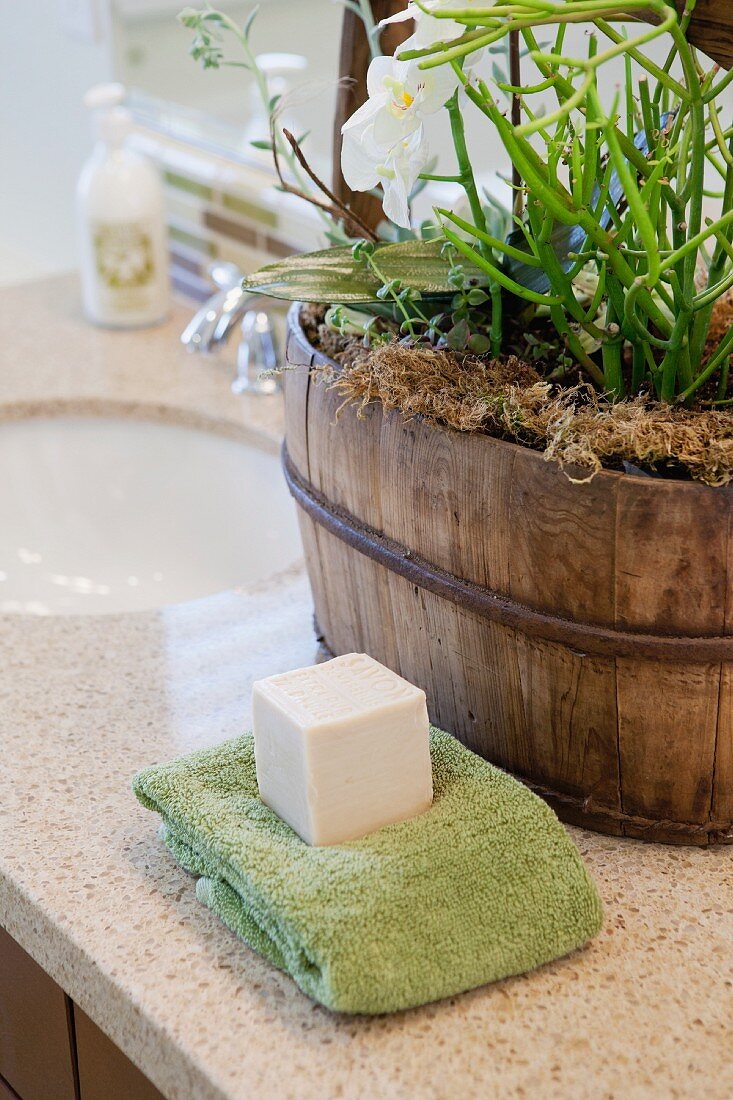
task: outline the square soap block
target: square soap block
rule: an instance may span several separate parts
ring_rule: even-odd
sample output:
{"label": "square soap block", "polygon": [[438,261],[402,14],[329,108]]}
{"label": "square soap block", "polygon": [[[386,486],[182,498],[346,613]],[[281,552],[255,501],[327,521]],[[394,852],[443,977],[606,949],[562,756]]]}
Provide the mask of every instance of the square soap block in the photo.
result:
{"label": "square soap block", "polygon": [[258,786],[261,798],[310,845],[333,845],[364,836],[384,826],[419,814],[431,807],[433,797],[428,718],[425,693],[366,654],[349,654],[315,666],[299,669],[256,682],[253,689],[253,725]]}

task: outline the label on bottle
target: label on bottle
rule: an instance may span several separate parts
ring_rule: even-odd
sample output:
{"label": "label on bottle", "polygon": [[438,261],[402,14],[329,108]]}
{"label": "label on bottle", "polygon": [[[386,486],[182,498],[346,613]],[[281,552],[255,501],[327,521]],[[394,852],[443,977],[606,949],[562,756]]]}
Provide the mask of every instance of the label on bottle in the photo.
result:
{"label": "label on bottle", "polygon": [[101,304],[110,309],[133,312],[147,309],[150,303],[150,295],[157,278],[153,228],[144,222],[97,222],[92,225],[93,253]]}

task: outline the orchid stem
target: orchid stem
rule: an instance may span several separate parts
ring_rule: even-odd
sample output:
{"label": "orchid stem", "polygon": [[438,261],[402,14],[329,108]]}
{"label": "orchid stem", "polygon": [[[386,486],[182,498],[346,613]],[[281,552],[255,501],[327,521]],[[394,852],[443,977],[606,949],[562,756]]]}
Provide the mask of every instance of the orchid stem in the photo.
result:
{"label": "orchid stem", "polygon": [[[450,121],[452,138],[459,168],[459,180],[466,194],[474,223],[480,234],[487,236],[486,220],[476,182],[466,142],[464,121],[459,102],[459,92],[457,88],[446,105]],[[496,280],[492,280],[490,287],[492,310],[490,335],[492,354],[496,356],[502,353],[503,326],[502,321],[503,313],[502,288]],[[479,235],[479,251],[484,258],[493,260],[493,251]],[[454,63],[453,67],[462,75],[460,64]]]}

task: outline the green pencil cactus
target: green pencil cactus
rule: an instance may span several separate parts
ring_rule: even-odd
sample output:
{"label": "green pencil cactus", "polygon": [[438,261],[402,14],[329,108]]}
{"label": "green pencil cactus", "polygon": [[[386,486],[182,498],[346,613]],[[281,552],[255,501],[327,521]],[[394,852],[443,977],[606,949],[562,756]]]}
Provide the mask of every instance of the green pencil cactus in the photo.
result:
{"label": "green pencil cactus", "polygon": [[[247,278],[248,288],[281,297],[349,306],[349,332],[358,331],[360,313],[367,341],[385,330],[373,317],[388,318],[400,339],[501,357],[518,325],[535,345],[554,329],[558,360],[571,361],[599,389],[617,399],[644,392],[666,403],[726,403],[733,332],[714,325],[715,304],[733,289],[733,127],[721,108],[733,76],[708,63],[685,36],[696,3],[689,0],[682,16],[664,0],[415,0],[391,20],[414,19],[415,32],[393,57],[376,56],[370,65],[367,102],[343,126],[342,170],[353,190],[382,186],[386,223],[382,237],[366,245],[345,211],[333,210],[344,228],[342,248],[277,262]],[[489,140],[502,142],[515,169],[515,202],[502,221],[478,185],[464,122],[468,111],[483,115]],[[436,206],[432,224],[413,227],[410,196],[430,179],[460,184],[466,196],[466,213]],[[427,121],[440,110],[448,114],[455,167],[447,175],[433,173]],[[521,77],[512,83],[500,66],[513,50],[523,56]],[[626,78],[609,102],[606,73],[618,58]],[[587,30],[583,51],[567,46],[572,26]],[[483,78],[481,60],[488,49],[494,56],[492,81]],[[208,33],[225,27],[208,12]]]}
{"label": "green pencil cactus", "polygon": [[[705,71],[684,33],[693,5],[683,20],[663,0],[611,3],[601,0],[555,3],[533,2],[434,8],[431,18],[462,22],[462,36],[401,54],[424,71],[447,66],[457,75],[468,99],[496,129],[522,179],[527,201],[516,233],[503,243],[489,238],[473,204],[471,223],[439,210],[446,238],[512,295],[547,309],[559,334],[593,380],[618,397],[650,385],[662,401],[690,400],[716,372],[725,379],[733,341],[729,331],[712,350],[707,343],[715,302],[733,286],[733,130],[722,126],[717,103],[731,76],[720,77],[716,66]],[[519,97],[524,119],[518,127],[507,120],[501,103],[483,80],[474,80],[464,67],[475,51],[504,39],[514,31],[523,36],[535,73],[529,83],[500,89]],[[626,60],[626,84],[609,109],[602,105],[598,81],[604,65],[620,55]],[[568,25],[586,23],[590,30],[586,57],[569,56],[564,46]],[[720,180],[717,218],[704,217],[707,168]],[[591,304],[579,300],[576,279],[589,266],[598,280]],[[648,42],[669,38],[667,59],[660,66],[645,51]],[[542,116],[532,110],[533,98],[551,89],[557,106]],[[659,24],[648,29],[628,23],[633,11],[656,14]],[[554,29],[552,47],[540,49],[536,35]],[[595,357],[587,352],[582,333],[599,346]],[[458,227],[476,240],[470,246],[455,233]],[[625,349],[631,349],[631,371],[624,371]]]}

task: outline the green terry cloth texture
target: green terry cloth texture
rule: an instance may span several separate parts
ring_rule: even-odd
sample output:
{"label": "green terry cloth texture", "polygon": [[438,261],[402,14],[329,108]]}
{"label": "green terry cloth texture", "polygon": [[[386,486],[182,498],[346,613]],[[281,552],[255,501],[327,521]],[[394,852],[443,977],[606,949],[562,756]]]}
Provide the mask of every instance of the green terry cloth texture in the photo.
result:
{"label": "green terry cloth texture", "polygon": [[583,945],[602,925],[602,908],[598,893],[573,843],[551,809],[523,785],[469,751],[447,733],[431,729],[435,803],[428,812],[355,841],[331,847],[310,847],[258,797],[253,736],[249,735],[142,772],[135,777],[132,788],[143,805],[163,815],[162,837],[177,860],[198,878],[197,895],[233,931],[270,962],[288,973],[308,996],[337,1012],[378,1014],[410,1008],[538,967]]}

